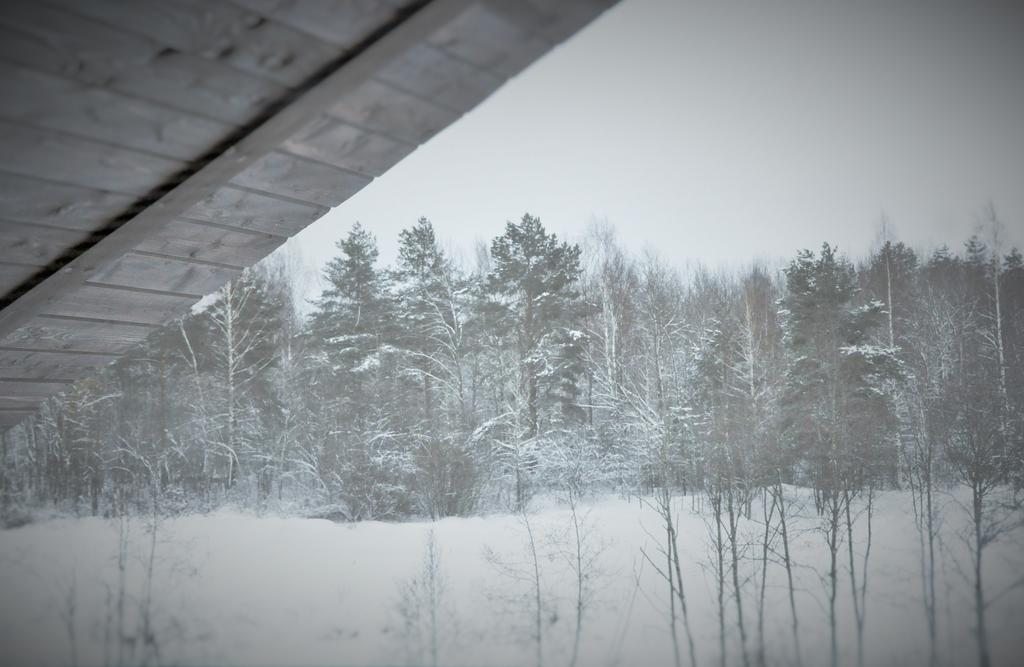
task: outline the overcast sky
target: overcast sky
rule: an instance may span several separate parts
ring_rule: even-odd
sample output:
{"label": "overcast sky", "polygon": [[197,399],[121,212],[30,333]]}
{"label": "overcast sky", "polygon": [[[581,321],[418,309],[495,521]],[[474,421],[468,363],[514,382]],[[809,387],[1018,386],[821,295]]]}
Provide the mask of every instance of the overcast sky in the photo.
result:
{"label": "overcast sky", "polygon": [[444,242],[470,251],[475,241],[499,235],[505,222],[529,211],[560,235],[573,240],[594,218],[610,220],[631,249],[650,247],[670,261],[741,264],[753,258],[778,259],[828,239],[855,256],[869,249],[884,210],[901,239],[922,248],[963,242],[989,199],[995,203],[1013,241],[1020,242],[1024,232],[1024,13],[1012,3],[858,2],[689,2],[685,0],[624,0],[362,191],[300,234],[297,244],[305,259],[318,264],[334,254],[333,243],[358,219],[378,235],[383,263],[394,259],[398,231],[423,215],[431,219]]}

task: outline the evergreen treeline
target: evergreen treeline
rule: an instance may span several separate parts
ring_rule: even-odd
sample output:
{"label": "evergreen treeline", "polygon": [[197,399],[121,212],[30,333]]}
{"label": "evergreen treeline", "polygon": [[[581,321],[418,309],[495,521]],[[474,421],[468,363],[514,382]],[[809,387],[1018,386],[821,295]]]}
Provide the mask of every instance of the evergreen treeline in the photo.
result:
{"label": "evergreen treeline", "polygon": [[783,484],[809,486],[831,532],[843,531],[852,499],[882,488],[911,488],[924,508],[935,485],[961,482],[983,498],[994,489],[1024,483],[1024,262],[1020,253],[974,236],[960,253],[943,246],[926,257],[888,239],[858,266],[826,244],[818,251],[801,251],[779,274],[758,266],[733,275],[700,270],[685,276],[655,256],[632,257],[621,249],[609,228],[595,228],[581,246],[564,243],[527,214],[464,266],[441,250],[431,223],[424,218],[401,233],[398,260],[390,269],[378,266],[375,236],[356,223],[324,271],[326,288],[305,317],[281,262],[267,261],[220,291],[203,310],[152,336],[144,346],[45,405],[40,415],[5,434],[2,473],[4,515],[10,519],[19,507],[50,505],[95,515],[159,502],[167,510],[281,503],[350,520],[459,515],[497,506],[519,508],[538,489],[704,490],[727,532],[760,494],[781,503]]}

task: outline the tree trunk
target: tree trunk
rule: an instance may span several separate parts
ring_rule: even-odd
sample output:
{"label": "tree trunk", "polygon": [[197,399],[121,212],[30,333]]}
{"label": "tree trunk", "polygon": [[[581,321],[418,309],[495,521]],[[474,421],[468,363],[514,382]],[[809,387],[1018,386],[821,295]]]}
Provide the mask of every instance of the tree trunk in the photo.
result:
{"label": "tree trunk", "polygon": [[768,492],[762,488],[762,504],[764,524],[764,531],[762,539],[761,570],[758,603],[757,632],[758,639],[757,660],[758,667],[766,667],[766,653],[764,627],[768,563],[768,556],[771,539],[770,530],[775,508],[775,499],[773,494],[770,507],[768,501]]}
{"label": "tree trunk", "polygon": [[978,661],[979,667],[991,667],[991,659],[988,642],[985,614],[985,601],[983,585],[983,579],[982,560],[984,545],[982,533],[982,526],[984,507],[984,494],[979,483],[975,482],[972,486],[972,517],[974,525],[974,551],[973,556],[974,564],[974,601],[976,620],[976,634],[978,650]]}
{"label": "tree trunk", "polygon": [[715,492],[716,496],[710,499],[716,526],[715,547],[716,557],[717,610],[719,626],[719,633],[720,667],[726,667],[727,663],[724,590],[725,577],[724,566],[724,542],[722,526],[722,518],[721,495],[720,483]]}
{"label": "tree trunk", "polygon": [[570,667],[575,667],[577,663],[582,634],[582,626],[587,592],[585,583],[589,573],[584,571],[583,542],[579,517],[577,513],[577,501],[573,491],[569,491],[570,499],[571,516],[574,530],[575,544],[576,603],[576,618],[573,647],[570,662]]}
{"label": "tree trunk", "polygon": [[739,518],[736,511],[735,502],[735,490],[730,482],[727,505],[732,581],[736,605],[738,629],[740,634],[741,654],[744,667],[749,667],[750,663],[747,647],[747,638],[745,622],[743,613],[742,592],[739,576],[738,531],[738,524]]}
{"label": "tree trunk", "polygon": [[532,561],[534,593],[534,612],[535,651],[536,667],[543,667],[543,611],[539,559],[534,536],[531,525],[525,511],[520,510],[528,535],[530,552]]}
{"label": "tree trunk", "polygon": [[676,622],[675,590],[673,563],[673,528],[671,522],[671,514],[668,513],[666,523],[666,555],[667,576],[669,587],[669,591],[670,613],[669,618],[674,658],[674,663],[677,667],[681,667],[681,660]]}
{"label": "tree trunk", "polygon": [[779,509],[779,517],[783,551],[783,558],[787,579],[787,587],[791,618],[791,627],[794,646],[795,663],[797,667],[802,667],[802,653],[800,644],[799,619],[795,599],[795,589],[788,528],[788,519],[781,471],[778,471],[778,483],[774,487]]}
{"label": "tree trunk", "polygon": [[[675,530],[675,526],[671,518],[671,510],[667,524],[669,532],[672,561],[675,571],[675,577],[677,582],[676,593],[679,600],[681,615],[688,644],[688,650],[691,666],[696,667],[697,663],[695,649],[695,644],[689,620],[688,610],[684,586],[681,571],[680,559],[677,540],[678,536]],[[667,504],[671,508],[671,495],[667,495]]]}
{"label": "tree trunk", "polygon": [[830,561],[828,575],[828,617],[830,637],[830,667],[838,667],[838,657],[837,614],[836,606],[838,589],[838,547],[840,515],[839,499],[834,492],[830,492],[829,497],[826,501],[828,516],[826,529],[826,542],[829,552]]}

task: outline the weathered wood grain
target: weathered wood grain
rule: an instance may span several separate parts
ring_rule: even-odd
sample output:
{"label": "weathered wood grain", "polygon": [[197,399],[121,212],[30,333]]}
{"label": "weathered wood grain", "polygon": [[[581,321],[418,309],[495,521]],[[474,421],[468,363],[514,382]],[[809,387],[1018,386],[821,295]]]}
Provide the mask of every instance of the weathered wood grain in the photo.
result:
{"label": "weathered wood grain", "polygon": [[[240,275],[242,270],[204,264],[199,264],[183,260],[129,253],[98,269],[89,279],[89,284],[135,288],[172,292],[183,294],[196,295],[194,301],[216,290],[230,280]],[[119,294],[112,294],[107,297],[114,300],[120,298]]]}
{"label": "weathered wood grain", "polygon": [[275,150],[262,158],[232,179],[232,183],[246,187],[329,207],[337,206],[371,181],[370,177],[280,152]]}
{"label": "weathered wood grain", "polygon": [[194,297],[136,291],[91,285],[84,285],[63,292],[47,303],[43,310],[44,314],[51,315],[106,320],[122,323],[132,323],[154,325],[163,325],[185,315],[198,299]]}
{"label": "weathered wood grain", "polygon": [[137,246],[136,250],[185,259],[195,259],[244,267],[254,264],[278,247],[284,241],[281,237],[259,232],[234,231],[209,225],[178,219],[169,222]]}
{"label": "weathered wood grain", "polygon": [[91,231],[101,228],[112,220],[131,211],[134,207],[134,198],[127,195],[38,179],[0,171],[0,219],[29,223],[39,223],[76,230]]}
{"label": "weathered wood grain", "polygon": [[131,219],[110,232],[106,237],[18,298],[16,302],[0,311],[0,336],[16,329],[38,312],[49,312],[55,303],[70,307],[64,295],[80,296],[82,292],[77,286],[90,279],[92,273],[133,248],[170,219],[185,217],[188,209],[203,199],[212,196],[226,182],[242,173],[242,184],[266,188],[270,191],[328,206],[342,200],[370,180],[365,176],[281,153],[268,153],[312,121],[343,92],[363,82],[413,44],[419,43],[464,9],[470,0],[435,0],[346,61],[328,76],[313,82],[299,95],[291,96],[289,102],[234,144],[187,176],[171,184],[166,192]]}
{"label": "weathered wood grain", "polygon": [[307,157],[372,176],[378,176],[417,148],[413,143],[396,141],[390,137],[360,129],[324,114],[283,144],[283,148],[291,153]]}
{"label": "weathered wood grain", "polygon": [[226,63],[240,70],[272,79],[289,86],[297,86],[337,56],[338,48],[319,39],[227,2],[216,0],[176,0],[169,2],[106,0],[50,0],[63,8],[146,37],[154,42],[208,59]]}
{"label": "weathered wood grain", "polygon": [[116,360],[117,355],[83,354],[73,354],[43,351],[5,350],[0,349],[0,377],[5,378],[32,379],[76,379]]}
{"label": "weathered wood grain", "polygon": [[[59,307],[75,314],[73,298],[82,298],[82,304],[101,314],[84,316],[107,317],[101,313],[111,312],[111,304],[92,302],[78,286],[91,279],[93,273],[132,249],[170,219],[188,217],[187,211],[205,198],[211,197],[228,181],[241,174],[240,182],[246,187],[263,188],[278,194],[327,206],[338,203],[367,182],[369,177],[308,160],[271,151],[316,118],[345,91],[357,86],[414,44],[418,44],[464,9],[471,0],[436,0],[402,21],[323,78],[309,83],[309,88],[288,98],[288,102],[237,142],[189,174],[166,184],[167,191],[132,218],[112,231],[102,240],[20,296],[17,301],[0,311],[0,335],[5,335],[17,329],[38,313],[63,312]],[[164,313],[144,317],[162,321]]]}
{"label": "weathered wood grain", "polygon": [[500,86],[503,81],[500,77],[466,63],[429,44],[416,44],[380,70],[377,78],[452,110],[462,113],[472,108]]}
{"label": "weathered wood grain", "polygon": [[186,166],[183,162],[120,148],[71,136],[0,121],[0,144],[4,149],[0,154],[0,169],[25,176],[51,179],[95,189],[133,195],[144,195],[170,180]]}
{"label": "weathered wood grain", "polygon": [[182,217],[267,233],[285,237],[293,235],[327,212],[328,207],[284,199],[230,185],[226,185],[186,210]]}
{"label": "weathered wood grain", "polygon": [[364,128],[413,143],[422,143],[459,118],[459,112],[438,106],[381,81],[371,79],[341,96],[329,110],[331,115]]}
{"label": "weathered wood grain", "polygon": [[0,262],[13,262],[45,266],[67,254],[74,248],[95,238],[90,232],[58,228],[0,220]]}
{"label": "weathered wood grain", "polygon": [[51,129],[184,161],[196,160],[230,135],[233,128],[224,123],[184,113],[158,104],[55,76],[0,62],[0,79],[4,86],[4,94],[0,96],[0,118],[35,127]]}
{"label": "weathered wood grain", "polygon": [[311,2],[307,0],[236,0],[237,3],[274,20],[312,35],[344,49],[352,48],[372,33],[397,17],[403,8],[418,4],[412,1],[386,0],[319,0]]}
{"label": "weathered wood grain", "polygon": [[4,28],[0,35],[0,58],[73,78],[79,81],[96,85],[107,85],[118,72],[134,67],[145,67],[160,51],[159,45],[143,38],[94,21],[85,20],[68,13],[31,0],[6,0],[0,7],[0,25]]}
{"label": "weathered wood grain", "polygon": [[0,340],[0,349],[14,348],[69,353],[106,354],[121,354],[143,341],[155,329],[151,326],[142,326],[130,324],[68,320],[38,316]]}
{"label": "weathered wood grain", "polygon": [[135,34],[40,3],[20,0],[5,0],[0,6],[0,59],[72,79],[79,82],[142,97],[237,126],[251,121],[287,92],[287,87],[269,79],[249,74],[217,60],[210,60],[163,45],[141,35]]}
{"label": "weathered wood grain", "polygon": [[199,114],[236,126],[247,124],[257,119],[287,93],[287,88],[269,80],[251,76],[215,62],[168,48],[161,51],[157,58],[146,67],[138,67],[123,71],[111,81],[110,88],[163,103],[192,113]]}

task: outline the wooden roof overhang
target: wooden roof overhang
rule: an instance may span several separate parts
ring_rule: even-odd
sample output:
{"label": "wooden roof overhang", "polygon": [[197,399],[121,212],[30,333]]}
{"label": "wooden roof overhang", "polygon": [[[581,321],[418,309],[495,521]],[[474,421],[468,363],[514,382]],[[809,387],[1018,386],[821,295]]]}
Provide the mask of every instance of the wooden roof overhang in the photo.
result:
{"label": "wooden roof overhang", "polygon": [[22,421],[45,400],[100,365],[112,362],[156,329],[186,314],[195,303],[352,195],[496,90],[500,85],[613,4],[613,0],[6,0],[0,4],[0,409],[0,430]]}

